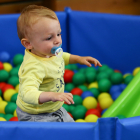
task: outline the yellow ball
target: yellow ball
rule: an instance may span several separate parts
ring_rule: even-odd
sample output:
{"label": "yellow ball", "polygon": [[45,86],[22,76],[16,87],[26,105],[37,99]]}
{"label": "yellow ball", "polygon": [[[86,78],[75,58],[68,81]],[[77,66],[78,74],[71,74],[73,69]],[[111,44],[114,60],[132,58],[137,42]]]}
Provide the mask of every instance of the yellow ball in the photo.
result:
{"label": "yellow ball", "polygon": [[8,103],[5,101],[0,101],[0,113],[1,113],[5,114],[5,108]]}
{"label": "yellow ball", "polygon": [[6,119],[2,117],[0,117],[0,121],[6,121]]}
{"label": "yellow ball", "polygon": [[113,103],[113,102],[112,98],[108,97],[104,97],[106,98],[102,98],[99,102],[100,106],[102,109],[106,109],[110,107]]}
{"label": "yellow ball", "polygon": [[131,74],[129,73],[127,73],[123,75],[123,78],[125,78],[129,75]]}
{"label": "yellow ball", "polygon": [[19,85],[20,84],[16,85],[15,89],[17,92],[18,94],[19,89]]}
{"label": "yellow ball", "polygon": [[2,97],[0,97],[0,101],[3,101]]}
{"label": "yellow ball", "polygon": [[12,65],[9,63],[3,63],[4,69],[5,70],[8,72],[10,72],[12,68]]}
{"label": "yellow ball", "polygon": [[134,76],[139,72],[140,68],[140,67],[138,67],[134,69],[133,72],[133,76]]}
{"label": "yellow ball", "polygon": [[16,109],[13,114],[15,118],[16,117],[17,117]]}
{"label": "yellow ball", "polygon": [[97,100],[93,97],[89,97],[91,96],[87,97],[83,100],[83,107],[84,105],[87,109],[96,108],[97,106]]}
{"label": "yellow ball", "polygon": [[111,98],[110,94],[106,92],[104,92],[100,94],[99,93],[98,100],[99,101],[104,98],[106,97],[110,97]]}
{"label": "yellow ball", "polygon": [[86,121],[82,119],[78,119],[74,122],[86,122]]}
{"label": "yellow ball", "polygon": [[98,83],[97,82],[93,82],[89,84],[88,89],[93,88],[98,88]]}
{"label": "yellow ball", "polygon": [[95,114],[91,114],[85,117],[85,119],[86,122],[96,122],[98,120],[98,116],[94,115]]}
{"label": "yellow ball", "polygon": [[3,98],[4,96],[4,100],[9,101],[11,101],[11,97],[16,93],[18,92],[14,89],[7,89],[4,93]]}

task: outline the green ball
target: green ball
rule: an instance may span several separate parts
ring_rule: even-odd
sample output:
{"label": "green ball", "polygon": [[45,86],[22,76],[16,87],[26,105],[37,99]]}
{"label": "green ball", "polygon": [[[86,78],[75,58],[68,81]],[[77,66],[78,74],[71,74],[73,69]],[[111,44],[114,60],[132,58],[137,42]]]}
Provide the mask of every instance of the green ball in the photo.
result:
{"label": "green ball", "polygon": [[84,84],[86,81],[85,75],[82,74],[84,73],[78,72],[76,73],[75,73],[72,80],[74,85],[76,85],[76,86]]}
{"label": "green ball", "polygon": [[95,88],[90,88],[89,91],[91,91],[93,94],[96,99],[99,95],[100,94],[99,89]]}
{"label": "green ball", "polygon": [[121,84],[123,81],[123,75],[122,74],[118,72],[115,72],[111,74],[110,79],[112,83],[112,84],[116,85],[117,84]]}
{"label": "green ball", "polygon": [[21,64],[18,65],[14,68],[17,68],[19,71]]}
{"label": "green ball", "polygon": [[86,72],[85,75],[86,81],[87,83],[91,83],[95,81],[96,79],[96,72],[88,71],[90,72]]}
{"label": "green ball", "polygon": [[67,83],[65,87],[65,89],[67,92],[71,92],[72,89],[75,88],[74,84],[72,83]]}
{"label": "green ball", "polygon": [[8,102],[8,103],[5,108],[5,113],[8,114],[13,114],[17,107],[17,105],[16,104],[12,102]]}
{"label": "green ball", "polygon": [[109,77],[110,77],[113,72],[114,74],[114,70],[110,68],[109,68],[104,71]]}
{"label": "green ball", "polygon": [[18,73],[19,69],[17,67],[13,67],[15,68],[12,68],[10,72],[9,71],[10,76],[17,76],[18,78]]}
{"label": "green ball", "polygon": [[134,76],[133,75],[129,75],[125,77],[124,82],[127,86],[129,83],[130,83]]}
{"label": "green ball", "polygon": [[11,114],[5,114],[5,117],[4,118],[8,121],[13,117],[15,116]]}
{"label": "green ball", "polygon": [[110,80],[106,79],[101,79],[98,83],[98,87],[101,92],[108,92],[110,89],[112,84],[111,84]]}
{"label": "green ball", "polygon": [[96,77],[97,81],[98,81],[102,79],[106,79],[104,78],[108,79],[109,77],[107,73],[105,72],[101,72],[97,74],[97,79]]}
{"label": "green ball", "polygon": [[78,66],[75,64],[71,64],[71,69],[74,70],[78,70]]}
{"label": "green ball", "polygon": [[88,90],[87,86],[83,85],[79,85],[78,88],[80,88],[83,92]]}
{"label": "green ball", "polygon": [[4,119],[5,115],[6,114],[1,113],[0,112],[0,117],[3,117]]}
{"label": "green ball", "polygon": [[17,103],[16,102],[18,94],[17,92],[16,94],[14,94],[11,98],[11,102]]}
{"label": "green ball", "polygon": [[71,113],[74,119],[75,120],[80,119],[84,119],[85,118],[85,114],[87,111],[87,110],[83,105],[79,105],[77,106],[76,106],[74,110],[71,112],[73,113]]}
{"label": "green ball", "polygon": [[102,72],[106,71],[109,67],[106,65],[102,65],[102,67],[99,67],[97,71],[98,72]]}
{"label": "green ball", "polygon": [[0,96],[2,96],[2,92],[0,88]]}
{"label": "green ball", "polygon": [[120,118],[118,119],[122,119],[127,118],[123,115],[117,115],[116,117]]}
{"label": "green ball", "polygon": [[63,106],[68,113],[70,110],[68,105],[67,104],[63,104]]}
{"label": "green ball", "polygon": [[65,65],[65,69],[73,70],[72,69],[72,68],[70,64],[69,65]]}
{"label": "green ball", "polygon": [[78,72],[85,73],[86,69],[87,68],[80,68]]}
{"label": "green ball", "polygon": [[75,107],[77,105],[81,105],[82,104],[82,100],[81,96],[77,95],[73,95],[73,99]]}
{"label": "green ball", "polygon": [[18,54],[14,56],[13,61],[13,62],[15,66],[20,65],[23,61],[23,55],[22,54]]}
{"label": "green ball", "polygon": [[6,82],[7,81],[9,77],[9,73],[5,70],[0,70],[0,82]]}
{"label": "green ball", "polygon": [[73,105],[69,105],[69,110],[71,114],[72,112],[75,108],[75,106]]}
{"label": "green ball", "polygon": [[96,73],[97,72],[95,68],[93,67],[87,67],[85,70],[86,74],[87,72],[91,72]]}
{"label": "green ball", "polygon": [[17,76],[13,76],[8,79],[8,83],[14,86],[14,87],[19,84],[19,78]]}

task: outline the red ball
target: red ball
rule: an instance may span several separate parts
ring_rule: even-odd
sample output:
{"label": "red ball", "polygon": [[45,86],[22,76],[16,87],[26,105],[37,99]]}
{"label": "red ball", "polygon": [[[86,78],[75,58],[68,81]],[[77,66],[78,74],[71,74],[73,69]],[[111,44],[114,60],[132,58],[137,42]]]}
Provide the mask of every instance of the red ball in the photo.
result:
{"label": "red ball", "polygon": [[82,96],[80,95],[84,92],[79,88],[73,88],[71,91],[71,92],[73,95],[77,95]]}
{"label": "red ball", "polygon": [[114,72],[118,72],[121,73],[121,71],[119,70],[114,70]]}
{"label": "red ball", "polygon": [[85,117],[88,115],[93,114],[99,117],[101,117],[101,115],[99,111],[100,110],[94,109],[90,109],[86,112]]}
{"label": "red ball", "polygon": [[8,121],[18,121],[18,117],[13,117]]}
{"label": "red ball", "polygon": [[3,63],[1,61],[0,64],[0,70],[4,69]]}
{"label": "red ball", "polygon": [[73,118],[72,114],[68,112],[69,115]]}
{"label": "red ball", "polygon": [[16,89],[12,86],[13,85],[7,84],[1,88],[3,94],[7,89]]}
{"label": "red ball", "polygon": [[98,101],[96,109],[97,109],[101,114],[102,110],[100,106],[99,102]]}
{"label": "red ball", "polygon": [[74,73],[73,71],[66,69],[64,75],[64,79],[65,83],[71,83],[72,81],[72,80]]}
{"label": "red ball", "polygon": [[5,82],[1,82],[0,85],[0,89],[1,89],[7,84]]}

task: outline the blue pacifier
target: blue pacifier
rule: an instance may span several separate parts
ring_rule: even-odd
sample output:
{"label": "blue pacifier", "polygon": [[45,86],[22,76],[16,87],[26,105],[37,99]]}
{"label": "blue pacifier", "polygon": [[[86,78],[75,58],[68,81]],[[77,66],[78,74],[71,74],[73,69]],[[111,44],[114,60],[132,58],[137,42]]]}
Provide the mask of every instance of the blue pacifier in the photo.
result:
{"label": "blue pacifier", "polygon": [[63,53],[63,49],[61,48],[62,44],[58,47],[56,47],[56,46],[51,49],[51,53],[54,54],[56,55],[54,56],[61,57]]}

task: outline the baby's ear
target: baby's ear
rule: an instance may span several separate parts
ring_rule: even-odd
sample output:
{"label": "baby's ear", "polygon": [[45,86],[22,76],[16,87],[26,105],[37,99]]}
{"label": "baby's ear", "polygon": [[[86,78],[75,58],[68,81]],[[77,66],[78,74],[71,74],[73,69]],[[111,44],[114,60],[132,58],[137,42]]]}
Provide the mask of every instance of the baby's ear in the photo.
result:
{"label": "baby's ear", "polygon": [[21,44],[27,49],[32,49],[32,46],[29,40],[25,38],[24,37],[21,41]]}

